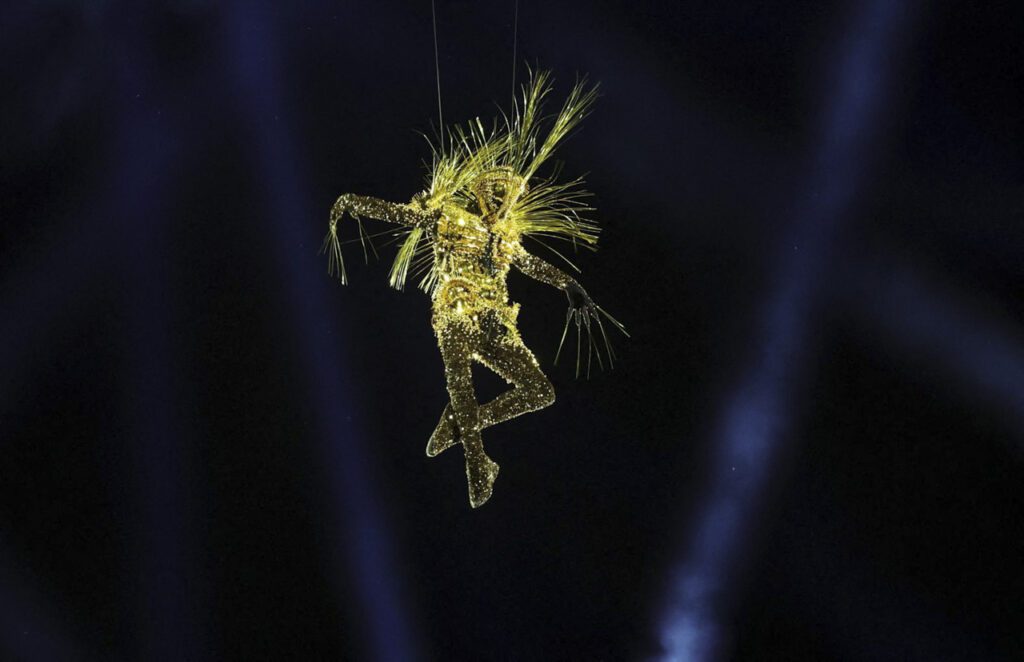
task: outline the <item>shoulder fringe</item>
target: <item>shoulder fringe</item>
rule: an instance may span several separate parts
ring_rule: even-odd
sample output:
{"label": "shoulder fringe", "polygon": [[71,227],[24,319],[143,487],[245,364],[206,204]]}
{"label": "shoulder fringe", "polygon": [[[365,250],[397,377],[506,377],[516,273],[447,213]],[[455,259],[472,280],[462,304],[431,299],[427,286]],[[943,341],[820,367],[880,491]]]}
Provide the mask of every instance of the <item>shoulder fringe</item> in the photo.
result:
{"label": "shoulder fringe", "polygon": [[[585,215],[592,211],[582,177],[560,182],[560,167],[556,166],[545,176],[540,176],[541,169],[589,113],[597,95],[597,87],[578,77],[557,115],[544,115],[545,101],[552,89],[550,73],[545,71],[531,72],[519,98],[515,99],[510,115],[503,112],[487,126],[478,118],[466,124],[443,129],[437,143],[427,138],[432,151],[426,182],[426,206],[437,209],[452,204],[465,208],[475,205],[471,186],[480,176],[498,169],[513,173],[524,183],[505,204],[505,212],[517,236],[534,238],[565,259],[562,254],[546,243],[548,239],[570,242],[575,247],[596,248],[600,227]],[[424,274],[418,286],[431,293],[436,284],[428,235],[422,228],[410,228],[400,247],[390,273],[390,286],[402,290],[409,274]]]}

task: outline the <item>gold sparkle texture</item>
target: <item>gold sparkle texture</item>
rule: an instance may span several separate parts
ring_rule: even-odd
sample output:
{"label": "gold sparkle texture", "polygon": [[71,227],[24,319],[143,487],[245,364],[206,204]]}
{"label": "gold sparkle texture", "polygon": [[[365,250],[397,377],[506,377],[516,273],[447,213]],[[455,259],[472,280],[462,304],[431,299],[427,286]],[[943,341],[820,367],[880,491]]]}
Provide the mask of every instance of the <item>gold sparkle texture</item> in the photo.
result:
{"label": "gold sparkle texture", "polygon": [[[486,127],[479,119],[444,131],[438,144],[432,144],[432,159],[425,188],[408,203],[396,203],[354,194],[341,194],[333,205],[324,248],[329,258],[329,270],[347,282],[337,226],[346,214],[357,220],[365,253],[368,239],[361,221],[366,218],[399,225],[393,233],[400,246],[390,272],[390,285],[402,290],[409,275],[420,276],[418,286],[431,296],[433,327],[444,364],[449,402],[428,442],[425,452],[430,458],[459,443],[464,448],[470,505],[476,509],[490,498],[499,467],[484,451],[481,434],[484,429],[551,405],[556,397],[552,386],[516,328],[519,305],[509,301],[506,280],[511,268],[566,292],[570,302],[558,354],[572,325],[576,325],[576,375],[595,358],[602,367],[614,359],[603,322],[625,333],[623,326],[594,303],[574,278],[523,248],[523,238],[530,238],[565,259],[551,243],[561,241],[576,247],[595,249],[599,227],[585,216],[591,210],[580,178],[560,182],[557,171],[545,177],[538,174],[560,144],[585,117],[596,97],[596,88],[578,80],[557,114],[545,121],[542,109],[551,88],[549,73],[539,72],[532,75],[510,113]],[[481,362],[513,387],[482,406],[476,402],[471,375],[472,363]],[[604,340],[605,357],[591,329]],[[585,362],[580,347],[587,345]]]}

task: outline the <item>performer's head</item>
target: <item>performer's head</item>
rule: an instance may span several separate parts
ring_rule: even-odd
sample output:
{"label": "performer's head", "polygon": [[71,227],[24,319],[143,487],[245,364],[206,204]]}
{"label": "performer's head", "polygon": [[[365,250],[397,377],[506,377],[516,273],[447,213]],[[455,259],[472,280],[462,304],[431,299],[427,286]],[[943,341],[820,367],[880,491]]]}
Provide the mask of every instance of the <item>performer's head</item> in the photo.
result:
{"label": "performer's head", "polygon": [[501,212],[512,199],[521,195],[528,190],[526,181],[511,168],[506,166],[500,166],[482,173],[471,183],[471,188],[483,215],[491,215]]}

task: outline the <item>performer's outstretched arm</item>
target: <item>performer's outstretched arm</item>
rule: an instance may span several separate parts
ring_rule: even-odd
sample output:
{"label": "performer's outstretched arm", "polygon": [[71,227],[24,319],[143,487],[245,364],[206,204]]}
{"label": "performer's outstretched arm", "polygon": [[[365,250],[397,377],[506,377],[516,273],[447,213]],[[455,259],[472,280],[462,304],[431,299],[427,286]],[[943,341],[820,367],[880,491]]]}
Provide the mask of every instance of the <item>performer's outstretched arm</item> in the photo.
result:
{"label": "performer's outstretched arm", "polygon": [[394,203],[377,198],[346,193],[338,197],[331,210],[330,223],[333,228],[344,214],[348,213],[358,218],[366,218],[403,225],[418,227],[426,227],[436,221],[439,215],[439,211],[427,209],[424,205],[419,204],[420,195],[415,196],[412,203]]}
{"label": "performer's outstretched arm", "polygon": [[[324,241],[323,249],[328,255],[328,273],[337,273],[343,284],[347,282],[345,267],[337,231],[337,225],[346,212],[358,220],[367,218],[411,227],[416,236],[432,227],[440,216],[440,210],[428,208],[425,202],[425,193],[416,194],[410,203],[394,203],[373,197],[350,194],[343,194],[337,198],[331,210],[328,234]],[[363,229],[360,221],[360,237],[363,238]]]}
{"label": "performer's outstretched arm", "polygon": [[580,308],[591,302],[589,296],[581,285],[577,281],[560,269],[520,247],[513,258],[513,265],[524,274],[534,279],[562,290],[566,293],[569,298],[571,306],[575,309]]}
{"label": "performer's outstretched arm", "polygon": [[569,299],[569,308],[566,318],[566,323],[555,359],[557,362],[571,322],[575,322],[577,329],[577,378],[580,374],[581,362],[581,331],[586,330],[586,357],[587,373],[589,377],[591,352],[595,349],[599,365],[604,367],[599,346],[593,340],[591,333],[593,322],[604,341],[609,368],[615,356],[602,323],[602,317],[627,336],[629,335],[621,324],[595,303],[581,285],[566,273],[543,260],[529,253],[520,246],[513,259],[513,265],[526,275],[564,291]]}

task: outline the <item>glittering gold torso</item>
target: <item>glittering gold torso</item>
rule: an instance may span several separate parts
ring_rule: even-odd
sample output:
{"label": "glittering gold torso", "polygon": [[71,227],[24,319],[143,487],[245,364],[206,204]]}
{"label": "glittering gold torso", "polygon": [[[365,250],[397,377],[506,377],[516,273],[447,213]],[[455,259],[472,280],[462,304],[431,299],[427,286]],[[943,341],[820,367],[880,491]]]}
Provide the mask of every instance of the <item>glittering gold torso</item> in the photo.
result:
{"label": "glittering gold torso", "polygon": [[506,279],[516,253],[520,248],[519,239],[512,224],[502,217],[478,215],[453,205],[446,208],[437,221],[434,242],[434,263],[438,273],[438,285],[433,294],[434,328],[438,331],[454,321],[477,328],[485,317],[495,315],[509,333],[518,338],[515,323],[519,304],[509,304]]}

